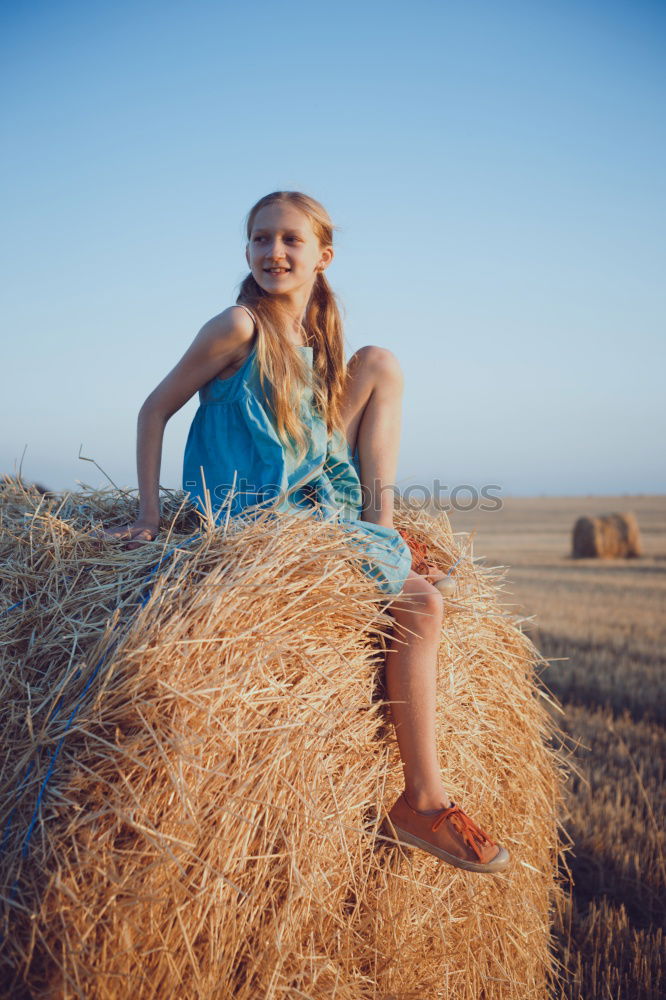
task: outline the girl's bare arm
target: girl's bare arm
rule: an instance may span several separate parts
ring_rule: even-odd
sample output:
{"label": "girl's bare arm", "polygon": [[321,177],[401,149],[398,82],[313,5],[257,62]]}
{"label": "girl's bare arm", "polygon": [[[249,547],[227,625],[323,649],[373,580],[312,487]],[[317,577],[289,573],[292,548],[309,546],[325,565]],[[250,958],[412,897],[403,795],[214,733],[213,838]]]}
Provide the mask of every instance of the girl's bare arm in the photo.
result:
{"label": "girl's bare arm", "polygon": [[210,320],[201,328],[191,345],[177,364],[149,395],[140,409],[137,424],[137,473],[140,499],[138,517],[132,525],[102,531],[104,536],[133,542],[128,549],[156,537],[160,521],[159,480],[164,430],[167,422],[203,385],[238,358],[245,356],[254,332],[253,320],[243,308],[232,306]]}

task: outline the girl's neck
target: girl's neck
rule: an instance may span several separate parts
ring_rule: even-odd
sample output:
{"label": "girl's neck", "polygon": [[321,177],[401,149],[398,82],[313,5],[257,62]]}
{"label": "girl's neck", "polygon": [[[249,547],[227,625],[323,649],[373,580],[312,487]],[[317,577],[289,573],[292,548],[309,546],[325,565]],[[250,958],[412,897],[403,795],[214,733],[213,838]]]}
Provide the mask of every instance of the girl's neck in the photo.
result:
{"label": "girl's neck", "polygon": [[291,339],[299,346],[304,346],[307,341],[307,336],[302,321],[295,323],[291,333],[292,334]]}
{"label": "girl's neck", "polygon": [[282,298],[282,303],[286,308],[292,320],[292,328],[289,332],[293,334],[293,338],[297,341],[300,339],[306,340],[306,336],[303,324],[312,289],[311,287],[306,289],[301,288],[287,298]]}

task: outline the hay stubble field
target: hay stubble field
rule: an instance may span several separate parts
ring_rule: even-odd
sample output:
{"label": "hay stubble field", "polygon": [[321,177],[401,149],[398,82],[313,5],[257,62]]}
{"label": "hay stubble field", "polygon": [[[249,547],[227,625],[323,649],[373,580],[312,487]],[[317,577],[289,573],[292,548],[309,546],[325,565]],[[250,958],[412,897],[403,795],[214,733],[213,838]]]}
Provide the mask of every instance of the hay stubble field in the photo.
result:
{"label": "hay stubble field", "polygon": [[[454,531],[474,532],[473,551],[485,564],[507,566],[503,602],[515,613],[528,618],[523,627],[550,663],[540,679],[562,704],[563,714],[555,713],[574,753],[568,786],[566,828],[573,842],[568,858],[574,884],[563,926],[558,927],[559,956],[569,970],[560,1000],[656,1000],[664,995],[666,906],[665,793],[666,727],[666,498],[658,496],[504,498],[501,510],[448,511]],[[643,541],[643,557],[636,559],[571,559],[571,532],[577,516],[632,510],[637,517]]]}

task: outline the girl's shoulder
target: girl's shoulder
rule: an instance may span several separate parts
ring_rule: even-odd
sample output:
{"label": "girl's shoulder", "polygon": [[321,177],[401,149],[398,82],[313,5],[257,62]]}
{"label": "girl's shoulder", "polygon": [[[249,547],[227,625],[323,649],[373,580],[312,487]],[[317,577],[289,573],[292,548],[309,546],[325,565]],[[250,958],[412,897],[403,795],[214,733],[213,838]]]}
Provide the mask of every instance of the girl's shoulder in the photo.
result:
{"label": "girl's shoulder", "polygon": [[241,349],[250,346],[253,341],[256,328],[256,321],[254,315],[248,308],[236,304],[226,308],[207,321],[204,325],[204,329],[214,338],[220,338],[235,345]]}
{"label": "girl's shoulder", "polygon": [[225,363],[215,377],[224,379],[234,374],[243,364],[253,349],[256,340],[255,321],[251,311],[238,305],[233,305],[223,310],[205,323],[202,330],[211,341],[216,343],[220,351],[224,346]]}
{"label": "girl's shoulder", "polygon": [[227,334],[237,333],[242,338],[244,333],[249,337],[253,334],[256,326],[256,320],[253,312],[248,307],[235,304],[221,311],[209,320],[206,326],[210,328],[216,328],[220,333]]}
{"label": "girl's shoulder", "polygon": [[238,319],[241,320],[245,317],[249,317],[253,330],[256,325],[256,318],[252,310],[248,306],[238,303],[228,308],[229,310],[234,312],[234,320],[238,315]]}

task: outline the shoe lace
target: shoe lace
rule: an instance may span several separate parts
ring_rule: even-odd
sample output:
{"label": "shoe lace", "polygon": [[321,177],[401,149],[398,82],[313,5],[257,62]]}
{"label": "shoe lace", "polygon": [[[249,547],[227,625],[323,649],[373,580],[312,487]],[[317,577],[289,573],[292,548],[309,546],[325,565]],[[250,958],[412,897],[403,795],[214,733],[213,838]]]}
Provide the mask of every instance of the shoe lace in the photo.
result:
{"label": "shoe lace", "polygon": [[481,861],[482,856],[480,848],[487,846],[496,846],[494,842],[457,804],[453,803],[450,807],[442,811],[435,820],[431,828],[434,832],[445,820],[450,819],[453,826],[460,833],[464,840]]}

